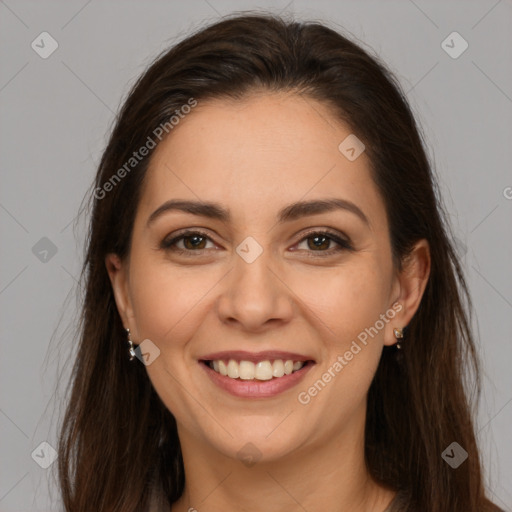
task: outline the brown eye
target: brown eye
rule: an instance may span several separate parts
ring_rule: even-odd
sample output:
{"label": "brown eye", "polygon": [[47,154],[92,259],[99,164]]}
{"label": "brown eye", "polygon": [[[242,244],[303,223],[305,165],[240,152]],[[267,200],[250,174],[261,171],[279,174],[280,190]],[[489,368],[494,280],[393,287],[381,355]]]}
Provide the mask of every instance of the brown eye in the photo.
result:
{"label": "brown eye", "polygon": [[183,242],[186,249],[192,249],[190,250],[199,249],[204,249],[204,243],[206,240],[206,238],[201,236],[202,235],[192,235],[188,236],[182,237]]}
{"label": "brown eye", "polygon": [[308,244],[308,248],[310,248],[314,250],[321,249],[328,249],[332,240],[332,239],[324,235],[314,235],[316,236],[311,236],[307,238]]}
{"label": "brown eye", "polygon": [[[351,243],[347,240],[333,233],[325,231],[315,232],[308,233],[299,243],[298,246],[304,243],[306,244],[305,252],[316,253],[312,256],[329,256],[344,250],[353,250]],[[195,252],[199,253],[209,248],[216,248],[209,236],[202,232],[196,231],[185,231],[170,239],[162,241],[161,246],[162,249],[179,253],[190,254]],[[215,247],[207,247],[208,242],[212,242]]]}
{"label": "brown eye", "polygon": [[[298,247],[302,244],[306,242],[306,251],[319,253],[318,256],[328,256],[346,250],[354,250],[350,242],[331,232],[324,231],[322,232],[313,232],[309,233],[299,242]],[[332,247],[333,244],[338,247]]]}
{"label": "brown eye", "polygon": [[[211,240],[207,235],[201,232],[193,231],[187,231],[169,240],[164,240],[161,244],[162,249],[180,252],[198,252],[208,248],[204,245]],[[180,246],[181,241],[182,245]]]}

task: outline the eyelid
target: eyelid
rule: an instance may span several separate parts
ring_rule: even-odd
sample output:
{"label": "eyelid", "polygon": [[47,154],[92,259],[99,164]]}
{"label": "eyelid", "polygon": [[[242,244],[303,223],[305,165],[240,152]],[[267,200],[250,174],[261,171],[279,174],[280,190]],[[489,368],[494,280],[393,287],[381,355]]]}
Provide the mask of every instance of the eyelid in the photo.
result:
{"label": "eyelid", "polygon": [[333,230],[330,228],[311,228],[311,229],[300,234],[300,239],[293,245],[297,245],[313,235],[318,235],[325,236],[338,245],[338,249],[335,248],[324,251],[307,251],[310,255],[314,255],[316,253],[321,256],[327,256],[339,253],[343,251],[354,251],[353,245],[349,237],[343,233]]}
{"label": "eyelid", "polygon": [[[174,232],[171,238],[165,237],[160,244],[160,248],[167,250],[171,250],[171,247],[179,241],[186,237],[190,237],[194,235],[198,235],[211,241],[214,243],[216,243],[209,234],[204,231],[200,228],[186,228],[175,233]],[[206,249],[202,249],[195,251],[176,249],[176,252],[189,252],[187,253],[195,252],[199,253]]]}
{"label": "eyelid", "polygon": [[[328,256],[339,253],[343,251],[353,251],[354,249],[350,238],[344,234],[331,230],[331,228],[321,228],[311,228],[297,236],[301,237],[292,245],[297,245],[313,235],[324,235],[339,246],[336,248],[323,251],[305,251],[313,254],[309,255],[314,257],[314,253],[321,257]],[[200,228],[185,228],[174,233],[171,239],[165,238],[160,245],[160,249],[183,253],[196,253],[200,254],[207,249],[190,250],[182,249],[172,249],[172,246],[183,239],[194,235],[198,235],[208,240],[217,245],[210,235]]]}

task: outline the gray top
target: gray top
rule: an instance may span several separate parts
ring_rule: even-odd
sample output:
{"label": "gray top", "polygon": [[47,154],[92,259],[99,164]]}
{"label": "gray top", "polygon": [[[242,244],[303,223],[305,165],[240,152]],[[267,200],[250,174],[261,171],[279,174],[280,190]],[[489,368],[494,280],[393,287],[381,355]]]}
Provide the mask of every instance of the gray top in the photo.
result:
{"label": "gray top", "polygon": [[[407,491],[402,490],[397,493],[395,497],[389,505],[383,512],[402,512],[408,509],[407,508],[409,499]],[[497,512],[506,512],[502,509],[497,506],[494,510]]]}
{"label": "gray top", "polygon": [[405,509],[407,502],[407,495],[406,491],[398,491],[395,497],[389,505],[383,512],[399,512]]}
{"label": "gray top", "polygon": [[[402,491],[398,491],[395,497],[389,505],[383,512],[402,512],[407,510],[407,506],[409,499],[407,491],[403,490]],[[156,512],[162,510],[167,510],[166,505],[162,504],[158,505],[154,497],[151,501],[151,506],[149,510],[152,512]],[[503,509],[497,508],[496,509],[497,512],[505,512]]]}

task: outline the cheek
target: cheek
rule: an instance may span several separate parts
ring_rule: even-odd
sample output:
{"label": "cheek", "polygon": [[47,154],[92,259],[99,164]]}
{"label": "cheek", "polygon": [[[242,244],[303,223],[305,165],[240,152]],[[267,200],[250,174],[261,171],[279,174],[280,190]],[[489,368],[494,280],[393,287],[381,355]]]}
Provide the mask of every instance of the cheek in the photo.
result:
{"label": "cheek", "polygon": [[[386,283],[381,274],[377,273],[373,270],[366,270],[366,272],[357,273],[355,272],[351,275],[349,285],[352,289],[349,299],[345,304],[347,315],[347,325],[350,326],[350,335],[351,339],[365,339],[359,335],[365,332],[378,321],[381,314],[385,313],[386,303],[386,296],[384,290]],[[379,335],[384,334],[379,331]]]}
{"label": "cheek", "polygon": [[182,345],[192,336],[198,321],[197,316],[201,311],[208,300],[208,294],[214,287],[220,276],[214,271],[201,271],[199,266],[187,268],[176,266],[164,261],[155,261],[155,257],[133,255],[132,260],[130,282],[131,298],[139,337],[143,339],[148,338],[155,342],[161,350],[171,351]]}
{"label": "cheek", "polygon": [[325,327],[325,332],[328,337],[330,345],[341,350],[367,328],[373,325],[379,319],[379,315],[385,312],[387,295],[386,291],[389,286],[389,278],[379,263],[373,258],[368,257],[357,260],[342,266],[326,269],[316,269],[290,273],[288,282],[292,290]]}
{"label": "cheek", "polygon": [[311,318],[317,318],[316,322],[323,338],[324,356],[315,376],[311,378],[312,387],[303,390],[300,403],[313,402],[318,406],[327,408],[335,402],[338,406],[336,417],[343,416],[359,407],[365,397],[378,365],[382,351],[384,328],[391,319],[386,317],[387,307],[387,290],[389,286],[389,276],[381,268],[378,261],[369,259],[357,265],[348,265],[335,271],[331,270],[322,277],[320,274],[303,278],[299,294],[314,314]]}
{"label": "cheek", "polygon": [[199,422],[190,411],[194,411],[196,404],[190,398],[189,385],[189,377],[195,363],[190,354],[193,347],[192,341],[206,313],[206,308],[211,308],[209,295],[221,276],[214,271],[200,271],[199,266],[187,269],[178,267],[167,262],[158,261],[154,258],[132,255],[130,282],[131,296],[139,340],[149,339],[161,350],[157,360],[146,368],[149,377],[156,391],[169,410],[182,422],[187,422],[190,429],[197,429]]}

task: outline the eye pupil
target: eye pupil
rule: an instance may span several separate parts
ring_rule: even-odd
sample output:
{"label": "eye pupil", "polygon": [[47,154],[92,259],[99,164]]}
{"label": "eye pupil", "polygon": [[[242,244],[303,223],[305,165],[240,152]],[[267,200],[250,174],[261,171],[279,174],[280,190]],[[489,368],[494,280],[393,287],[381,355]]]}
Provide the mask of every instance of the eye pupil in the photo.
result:
{"label": "eye pupil", "polygon": [[[201,243],[204,242],[204,237],[200,235],[193,235],[185,237],[184,236],[184,241],[185,247],[190,248],[198,248]],[[191,247],[187,247],[188,243],[190,243],[191,240],[193,242],[192,243]]]}
{"label": "eye pupil", "polygon": [[[303,237],[300,244],[306,243],[307,247],[307,251],[320,253],[314,256],[328,256],[347,250],[352,250],[349,242],[344,241],[343,239],[329,233],[318,232],[314,232]],[[191,232],[189,231],[169,241],[164,240],[161,245],[162,249],[179,253],[185,255],[192,255],[193,251],[198,256],[203,254],[203,250],[207,250],[206,245],[210,238],[209,236],[200,232]],[[338,246],[334,250],[330,249],[331,242]]]}
{"label": "eye pupil", "polygon": [[[318,249],[319,248],[327,248],[329,244],[329,238],[324,235],[316,235],[318,236],[313,236],[308,239],[312,240],[311,239],[315,242],[313,242],[314,246],[313,247]],[[323,247],[326,243],[327,247]],[[322,240],[321,242],[319,241]]]}

